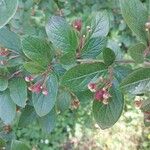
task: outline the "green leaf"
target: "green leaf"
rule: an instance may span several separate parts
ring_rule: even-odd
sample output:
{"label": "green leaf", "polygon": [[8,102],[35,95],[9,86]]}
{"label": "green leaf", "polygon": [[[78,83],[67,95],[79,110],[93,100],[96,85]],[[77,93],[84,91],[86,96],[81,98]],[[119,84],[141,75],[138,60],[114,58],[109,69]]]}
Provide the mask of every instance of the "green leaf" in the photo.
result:
{"label": "green leaf", "polygon": [[7,28],[4,28],[0,29],[0,44],[1,46],[9,49],[14,50],[18,52],[21,52],[22,50],[20,37],[15,33],[11,31],[10,32]]}
{"label": "green leaf", "polygon": [[74,67],[67,71],[62,78],[61,83],[63,85],[71,89],[72,90],[77,91],[81,91],[87,89],[87,85],[91,80],[92,79],[97,76],[100,75],[106,71],[107,67],[102,63],[95,63],[91,64],[81,64]]}
{"label": "green leaf", "polygon": [[101,11],[103,12],[99,12],[93,15],[92,19],[91,28],[92,32],[91,30],[91,37],[94,38],[98,37],[105,36],[108,34],[109,30],[109,18],[107,12],[108,11]]}
{"label": "green leaf", "polygon": [[11,146],[11,150],[31,150],[31,148],[29,147],[23,142],[15,140],[12,140]]}
{"label": "green leaf", "polygon": [[46,66],[52,61],[52,54],[51,54],[52,52],[50,44],[48,44],[48,42],[44,40],[37,37],[27,36],[22,39],[22,43],[23,51],[27,57],[33,61],[37,62],[39,65]]}
{"label": "green leaf", "polygon": [[4,77],[0,76],[0,91],[3,91],[7,89],[8,85],[8,79]]}
{"label": "green leaf", "polygon": [[40,126],[41,126],[43,131],[48,134],[49,133],[55,128],[56,124],[57,115],[54,109],[52,111],[45,116],[40,118],[39,119]]}
{"label": "green leaf", "polygon": [[24,67],[29,73],[33,74],[37,74],[41,73],[45,71],[45,68],[44,68],[37,63],[35,62],[29,61],[31,62],[28,62],[24,63]]}
{"label": "green leaf", "polygon": [[115,67],[114,68],[114,72],[115,78],[119,81],[117,82],[121,83],[123,79],[127,77],[132,71],[133,70],[129,67],[123,66],[117,66]]}
{"label": "green leaf", "polygon": [[8,90],[1,92],[0,93],[0,117],[4,122],[6,124],[10,124],[13,120],[15,118],[16,112],[16,106],[14,102],[13,102],[11,98]]}
{"label": "green leaf", "polygon": [[46,31],[49,39],[54,45],[54,46],[63,51],[67,53],[70,52],[75,52],[77,48],[78,45],[77,36],[75,32],[71,27],[66,21],[64,18],[58,16],[55,16],[51,17],[47,25],[46,26]]}
{"label": "green leaf", "polygon": [[71,105],[71,96],[69,92],[65,90],[60,90],[58,94],[57,101],[57,108],[62,112],[63,112],[68,109],[69,109],[69,108]]}
{"label": "green leaf", "polygon": [[33,104],[37,114],[41,117],[46,115],[51,111],[55,104],[57,97],[58,86],[58,82],[56,76],[52,74],[51,74],[47,80],[46,86],[48,91],[48,95],[46,95],[46,96],[41,93],[39,94],[33,94],[32,96]]}
{"label": "green leaf", "polygon": [[76,64],[76,54],[71,52],[69,53],[67,53],[63,55],[60,59],[60,62],[64,65],[69,65]]}
{"label": "green leaf", "polygon": [[17,10],[18,4],[18,0],[13,0],[13,4],[12,1],[8,0],[0,0],[0,15],[1,13],[0,18],[0,28],[1,28],[7,24],[15,14]]}
{"label": "green leaf", "polygon": [[120,85],[123,91],[128,91],[133,94],[141,94],[147,92],[145,91],[150,91],[150,68],[140,68],[130,74],[122,81],[121,85]]}
{"label": "green leaf", "polygon": [[120,0],[121,7],[122,13],[123,16],[126,22],[130,28],[132,30],[139,40],[145,44],[146,44],[147,40],[145,29],[145,24],[148,20],[148,13],[146,9],[143,5],[141,1],[140,3],[140,0]]}
{"label": "green leaf", "polygon": [[16,77],[18,78],[14,78],[9,81],[9,84],[10,96],[14,102],[16,104],[21,107],[25,107],[27,99],[27,87],[26,83],[24,79],[20,77]]}
{"label": "green leaf", "polygon": [[103,55],[104,63],[109,66],[113,63],[114,63],[116,57],[115,54],[111,49],[107,48],[103,50]]}
{"label": "green leaf", "polygon": [[84,58],[96,58],[96,56],[98,56],[106,46],[107,42],[106,38],[104,37],[96,37],[98,38],[93,38],[89,39],[83,48],[81,53],[81,57]]}
{"label": "green leaf", "polygon": [[137,44],[129,48],[129,50],[128,50],[130,55],[135,61],[137,63],[143,63],[144,61],[144,52],[146,48],[146,46],[144,44],[140,43]]}
{"label": "green leaf", "polygon": [[36,118],[36,114],[35,110],[32,106],[28,106],[24,108],[21,114],[18,125],[20,127],[25,127],[32,123]]}
{"label": "green leaf", "polygon": [[111,127],[117,122],[120,117],[123,110],[124,102],[123,96],[122,95],[120,91],[117,86],[113,86],[110,90],[110,93],[112,97],[109,100],[109,101],[108,105],[104,105],[102,102],[94,101],[93,104],[93,114],[95,119],[97,123],[101,128],[102,129],[106,129]]}

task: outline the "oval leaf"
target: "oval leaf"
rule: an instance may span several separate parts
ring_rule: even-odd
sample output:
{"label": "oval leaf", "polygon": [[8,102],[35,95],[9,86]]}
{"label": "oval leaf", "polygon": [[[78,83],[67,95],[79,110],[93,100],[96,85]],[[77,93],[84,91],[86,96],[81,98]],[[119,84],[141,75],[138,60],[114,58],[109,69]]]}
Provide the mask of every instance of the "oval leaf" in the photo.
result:
{"label": "oval leaf", "polygon": [[0,93],[0,117],[4,122],[6,124],[10,124],[13,120],[15,118],[16,112],[16,106],[12,99],[11,98],[8,90],[5,91],[1,92]]}
{"label": "oval leaf", "polygon": [[48,42],[44,40],[37,37],[27,36],[22,39],[22,41],[23,51],[27,57],[33,61],[34,61],[41,65],[46,66],[52,61],[52,57],[50,44],[46,43]]}
{"label": "oval leaf", "polygon": [[140,43],[137,44],[129,48],[129,50],[128,50],[130,55],[135,61],[137,63],[143,63],[144,61],[144,52],[146,48],[146,46],[144,44]]}
{"label": "oval leaf", "polygon": [[46,26],[46,31],[49,39],[55,46],[56,47],[61,50],[65,52],[71,52],[71,51],[75,52],[77,48],[78,44],[77,37],[75,32],[71,27],[66,21],[64,18],[58,16],[54,16],[52,17],[51,17],[47,25]]}
{"label": "oval leaf", "polygon": [[91,29],[92,30],[91,35],[92,38],[98,37],[105,36],[108,34],[109,30],[109,19],[107,11],[103,11],[96,14],[96,15],[94,14],[92,18]]}
{"label": "oval leaf", "polygon": [[0,75],[0,91],[3,91],[7,89],[8,85],[8,79],[4,77],[1,77]]}
{"label": "oval leaf", "polygon": [[53,75],[50,75],[47,81],[46,88],[47,86],[48,91],[48,95],[46,95],[46,96],[41,93],[39,94],[33,94],[32,97],[34,107],[38,115],[41,117],[46,115],[51,111],[55,104],[57,98],[58,84],[57,78]]}
{"label": "oval leaf", "polygon": [[8,0],[0,0],[0,15],[1,13],[0,18],[0,28],[1,28],[6,25],[15,14],[17,10],[18,4],[18,0],[13,0],[13,4],[12,1]]}
{"label": "oval leaf", "polygon": [[145,24],[148,20],[148,13],[146,9],[147,8],[143,6],[142,2],[139,1],[141,0],[120,0],[121,7],[122,13],[123,16],[126,22],[130,28],[134,33],[137,37],[139,39],[143,42],[145,43],[147,42],[147,38],[145,28]]}
{"label": "oval leaf", "polygon": [[150,68],[141,68],[137,70],[130,74],[122,81],[121,85],[120,85],[123,90],[126,91],[127,91],[133,94],[141,94],[147,92],[145,91],[150,91]]}
{"label": "oval leaf", "polygon": [[107,48],[103,50],[103,57],[105,64],[109,66],[110,65],[114,62],[116,57],[115,54],[111,49]]}
{"label": "oval leaf", "polygon": [[81,58],[96,58],[96,56],[98,56],[106,46],[107,42],[106,38],[102,37],[97,37],[99,38],[93,38],[89,39],[89,40],[85,45],[82,50],[81,54]]}
{"label": "oval leaf", "polygon": [[94,101],[93,104],[93,111],[94,117],[97,123],[101,128],[102,129],[106,129],[111,127],[117,122],[120,117],[123,110],[124,102],[123,96],[122,95],[120,91],[117,87],[113,86],[110,90],[110,93],[112,97],[110,99],[108,105],[105,105],[101,102]]}
{"label": "oval leaf", "polygon": [[10,80],[9,83],[10,95],[15,104],[16,104],[21,107],[25,107],[27,99],[27,86],[25,80],[22,78],[14,78]]}
{"label": "oval leaf", "polygon": [[105,72],[107,68],[103,63],[94,63],[92,64],[81,64],[74,67],[67,71],[63,77],[62,76],[61,84],[75,91],[79,91],[87,89],[87,85],[91,80],[92,79],[97,76]]}

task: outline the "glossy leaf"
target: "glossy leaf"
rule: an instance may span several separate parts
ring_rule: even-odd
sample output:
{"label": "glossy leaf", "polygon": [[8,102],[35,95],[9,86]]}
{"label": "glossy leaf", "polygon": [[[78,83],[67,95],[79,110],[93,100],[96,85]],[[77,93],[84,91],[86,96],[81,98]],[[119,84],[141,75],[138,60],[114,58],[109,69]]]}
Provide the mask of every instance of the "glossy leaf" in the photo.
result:
{"label": "glossy leaf", "polygon": [[103,55],[104,63],[108,66],[112,64],[113,63],[114,63],[116,57],[115,54],[111,49],[107,48],[103,50]]}
{"label": "glossy leaf", "polygon": [[0,0],[0,15],[1,13],[0,18],[0,28],[1,28],[6,25],[15,14],[17,10],[18,4],[18,0],[13,0],[13,4],[12,1],[8,0]]}
{"label": "glossy leaf", "polygon": [[22,50],[20,37],[15,33],[11,31],[10,32],[7,28],[4,28],[0,29],[0,44],[1,46],[9,49],[14,50],[20,53],[21,53]]}
{"label": "glossy leaf", "polygon": [[9,84],[10,96],[16,105],[20,106],[21,107],[25,107],[27,99],[27,87],[26,83],[24,79],[20,77],[21,78],[17,77],[19,78],[14,78],[9,81]]}
{"label": "glossy leaf", "polygon": [[45,68],[37,63],[35,62],[29,61],[31,62],[28,62],[24,63],[24,67],[29,73],[33,74],[37,74],[41,73],[45,71]]}
{"label": "glossy leaf", "polygon": [[146,9],[143,5],[141,1],[140,3],[140,0],[120,0],[121,7],[122,13],[123,16],[126,22],[130,28],[134,33],[137,37],[139,39],[145,44],[147,40],[145,29],[145,24],[148,20],[148,13]]}
{"label": "glossy leaf", "polygon": [[71,96],[69,92],[65,90],[61,90],[58,92],[57,103],[57,108],[62,112],[63,112],[68,109],[69,109],[69,108],[71,105]]}
{"label": "glossy leaf", "polygon": [[94,101],[93,104],[93,114],[95,119],[97,123],[101,128],[102,129],[106,129],[111,127],[117,122],[120,117],[123,110],[124,102],[123,96],[122,95],[119,89],[117,88],[119,87],[114,86],[110,89],[110,93],[112,97],[109,100],[109,101],[108,105],[104,105],[102,102]]}
{"label": "glossy leaf", "polygon": [[150,68],[142,68],[138,69],[132,73],[130,74],[122,81],[121,86],[122,90],[127,91],[133,94],[140,94],[150,91]]}
{"label": "glossy leaf", "polygon": [[51,74],[47,80],[47,82],[46,86],[48,91],[48,95],[46,95],[46,96],[41,93],[39,94],[33,94],[32,96],[33,104],[37,114],[41,117],[46,115],[51,111],[55,104],[57,98],[58,84],[57,78],[53,75]]}
{"label": "glossy leaf", "polygon": [[0,91],[3,91],[7,89],[8,85],[8,79],[4,77],[0,76]]}
{"label": "glossy leaf", "polygon": [[78,45],[77,36],[75,32],[71,27],[66,21],[64,18],[58,16],[55,16],[51,17],[47,25],[46,26],[46,31],[49,39],[54,45],[54,46],[63,51],[67,53],[70,52],[75,52],[77,48]]}
{"label": "glossy leaf", "polygon": [[98,37],[96,38],[92,38],[88,40],[90,41],[87,41],[87,42],[83,48],[81,53],[81,57],[84,58],[96,58],[96,56],[98,56],[106,46],[107,42],[106,38],[102,37]]}
{"label": "glossy leaf", "polygon": [[24,37],[22,41],[23,51],[27,57],[33,61],[34,61],[43,66],[47,66],[52,60],[52,56],[50,44],[48,44],[48,42],[44,40],[37,37],[27,36],[25,37]]}
{"label": "glossy leaf", "polygon": [[130,55],[135,61],[137,63],[143,63],[144,61],[144,52],[146,48],[146,46],[144,44],[140,43],[137,44],[129,48],[129,50],[128,50]]}
{"label": "glossy leaf", "polygon": [[71,89],[71,90],[78,91],[79,91],[87,89],[87,85],[90,81],[92,79],[96,76],[100,75],[105,72],[106,72],[107,67],[102,63],[94,63],[92,64],[81,64],[74,67],[67,71],[62,78],[61,83],[63,85]]}
{"label": "glossy leaf", "polygon": [[6,124],[10,124],[13,120],[15,118],[16,112],[16,106],[12,99],[11,98],[8,90],[5,91],[1,92],[0,93],[0,117],[4,122]]}
{"label": "glossy leaf", "polygon": [[92,18],[91,29],[92,30],[91,33],[91,37],[94,38],[98,37],[105,36],[108,34],[109,30],[109,18],[107,12],[108,11],[103,11],[101,12],[100,12],[96,14],[94,14]]}

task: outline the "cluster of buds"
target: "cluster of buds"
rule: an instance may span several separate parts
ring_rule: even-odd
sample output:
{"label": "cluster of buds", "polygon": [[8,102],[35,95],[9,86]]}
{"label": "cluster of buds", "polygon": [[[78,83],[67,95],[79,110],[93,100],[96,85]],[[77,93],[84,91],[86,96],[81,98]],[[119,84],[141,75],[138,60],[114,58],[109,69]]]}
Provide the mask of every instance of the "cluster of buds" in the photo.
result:
{"label": "cluster of buds", "polygon": [[80,32],[82,27],[82,20],[80,19],[75,20],[72,24],[72,25],[76,30]]}
{"label": "cluster of buds", "polygon": [[101,102],[106,105],[108,104],[109,100],[109,99],[111,96],[108,90],[109,87],[98,88],[97,84],[95,83],[89,83],[88,85],[88,89],[92,92],[94,92],[94,99],[97,101]]}
{"label": "cluster of buds", "polygon": [[6,48],[0,48],[0,56],[5,56],[9,55],[9,50]]}
{"label": "cluster of buds", "polygon": [[34,83],[36,84],[32,84],[32,81],[35,79],[31,76],[27,76],[26,78],[25,76],[25,81],[28,82],[30,82],[30,86],[28,88],[32,93],[36,93],[37,94],[41,93],[46,96],[48,95],[48,91],[45,85],[44,87],[40,82]]}
{"label": "cluster of buds", "polygon": [[111,96],[107,89],[103,88],[98,90],[95,92],[95,93],[94,97],[96,101],[101,101],[103,104],[107,105],[109,101],[109,99]]}

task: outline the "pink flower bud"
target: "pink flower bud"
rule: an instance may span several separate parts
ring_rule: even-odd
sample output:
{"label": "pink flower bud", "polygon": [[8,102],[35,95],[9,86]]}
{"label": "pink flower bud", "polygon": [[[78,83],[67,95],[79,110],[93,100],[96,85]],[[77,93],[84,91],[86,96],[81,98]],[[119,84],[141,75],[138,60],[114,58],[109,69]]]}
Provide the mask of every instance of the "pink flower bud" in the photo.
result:
{"label": "pink flower bud", "polygon": [[95,83],[89,83],[88,85],[88,89],[92,92],[96,92],[97,86]]}
{"label": "pink flower bud", "polygon": [[48,90],[47,89],[43,89],[42,92],[43,95],[47,96],[48,94]]}
{"label": "pink flower bud", "polygon": [[72,25],[77,31],[81,31],[82,25],[82,20],[78,19],[74,21]]}
{"label": "pink flower bud", "polygon": [[142,104],[142,100],[141,99],[139,100],[135,100],[134,102],[134,106],[137,108],[141,108]]}

